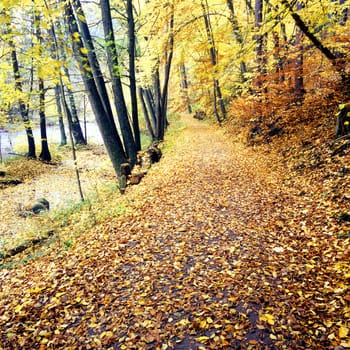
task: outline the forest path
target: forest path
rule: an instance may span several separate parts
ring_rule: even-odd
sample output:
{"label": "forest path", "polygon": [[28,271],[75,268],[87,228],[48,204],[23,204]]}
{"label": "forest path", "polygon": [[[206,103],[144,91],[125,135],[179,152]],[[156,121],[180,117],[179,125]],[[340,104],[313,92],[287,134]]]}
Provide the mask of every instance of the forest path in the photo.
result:
{"label": "forest path", "polygon": [[325,349],[349,346],[345,319],[349,316],[350,297],[347,287],[349,252],[346,247],[347,242],[330,235],[325,239],[321,221],[317,221],[317,211],[310,213],[305,205],[310,202],[301,198],[299,189],[291,187],[279,171],[253,150],[231,141],[222,129],[189,118],[184,120],[187,125],[174,140],[175,144],[151,170],[139,185],[128,189],[125,199],[132,209],[75,238],[74,245],[65,251],[61,248],[53,250],[27,265],[0,271],[0,344],[3,349],[27,348],[84,349]]}

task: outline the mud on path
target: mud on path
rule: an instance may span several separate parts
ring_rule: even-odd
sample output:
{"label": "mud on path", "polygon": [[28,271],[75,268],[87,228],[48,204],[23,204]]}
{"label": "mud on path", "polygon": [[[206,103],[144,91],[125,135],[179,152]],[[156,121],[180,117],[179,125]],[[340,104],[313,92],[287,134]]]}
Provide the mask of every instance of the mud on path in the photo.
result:
{"label": "mud on path", "polygon": [[149,173],[137,187],[129,188],[124,198],[131,210],[100,225],[76,238],[74,245],[66,251],[54,247],[39,259],[24,266],[0,271],[0,343],[3,348],[107,349],[345,349],[349,346],[348,327],[350,297],[347,283],[349,263],[348,241],[339,238],[327,231],[311,197],[300,196],[300,186],[286,180],[282,171],[267,158],[233,141],[219,129],[190,119],[184,119],[187,126],[174,141],[175,145]]}

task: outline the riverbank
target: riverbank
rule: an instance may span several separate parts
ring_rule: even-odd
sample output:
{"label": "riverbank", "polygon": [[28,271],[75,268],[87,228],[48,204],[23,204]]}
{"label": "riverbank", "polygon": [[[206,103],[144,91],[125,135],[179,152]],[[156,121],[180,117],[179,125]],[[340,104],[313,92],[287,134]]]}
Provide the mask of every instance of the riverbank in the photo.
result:
{"label": "riverbank", "polygon": [[[24,158],[8,163],[5,169],[9,176],[19,179],[23,182],[15,186],[9,186],[0,190],[0,215],[2,219],[0,223],[0,249],[5,250],[13,248],[24,241],[35,238],[45,233],[45,226],[50,227],[51,214],[69,207],[80,201],[80,196],[75,173],[75,169],[69,148],[62,152],[61,148],[61,158],[50,164],[41,162],[37,160],[29,160]],[[115,182],[114,172],[103,146],[96,145],[77,148],[77,163],[83,190],[85,196],[92,196],[107,183]],[[39,198],[46,198],[50,204],[50,212],[39,215],[26,215],[26,209]]]}

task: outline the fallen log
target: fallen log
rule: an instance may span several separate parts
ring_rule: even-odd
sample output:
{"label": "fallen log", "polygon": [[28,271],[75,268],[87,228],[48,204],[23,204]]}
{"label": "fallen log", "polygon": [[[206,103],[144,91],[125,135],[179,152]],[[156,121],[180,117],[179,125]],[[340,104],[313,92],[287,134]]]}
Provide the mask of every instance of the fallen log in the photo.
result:
{"label": "fallen log", "polygon": [[54,235],[54,231],[52,230],[47,233],[47,236],[36,238],[29,240],[26,241],[20,245],[7,251],[0,253],[0,259],[6,259],[14,256],[24,251],[29,248],[40,244],[47,240],[52,236]]}
{"label": "fallen log", "polygon": [[17,185],[22,183],[24,182],[18,179],[5,178],[1,178],[0,181],[0,186],[2,185],[6,186],[13,185]]}

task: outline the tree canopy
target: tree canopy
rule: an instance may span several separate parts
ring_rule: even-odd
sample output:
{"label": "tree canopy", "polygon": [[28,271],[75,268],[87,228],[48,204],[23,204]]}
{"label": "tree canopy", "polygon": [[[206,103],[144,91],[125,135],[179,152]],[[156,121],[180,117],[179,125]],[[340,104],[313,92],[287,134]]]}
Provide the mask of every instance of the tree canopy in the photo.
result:
{"label": "tree canopy", "polygon": [[[41,81],[46,93],[45,106],[48,115],[55,115],[59,109],[54,96],[55,86],[61,84],[63,94],[73,93],[77,97],[86,91],[90,98],[90,105],[96,117],[118,177],[122,176],[122,164],[129,163],[131,167],[135,164],[137,152],[140,148],[140,130],[147,129],[152,142],[162,141],[168,122],[168,112],[186,111],[203,112],[208,117],[216,118],[220,124],[227,118],[241,118],[240,111],[245,110],[259,122],[274,123],[280,112],[292,110],[296,105],[309,113],[321,100],[331,106],[347,100],[349,93],[349,68],[347,54],[349,46],[348,1],[313,0],[308,2],[296,1],[246,1],[218,0],[172,1],[158,0],[133,2],[120,0],[95,3],[74,0],[55,2],[45,0],[23,1],[2,1],[0,20],[4,25],[1,34],[2,49],[0,103],[3,123],[7,122],[10,113],[18,115],[18,104],[21,108],[22,120],[28,130],[39,108],[40,90],[36,81]],[[73,121],[79,117],[69,112],[76,108],[67,104],[68,113]],[[35,33],[40,21],[40,40]],[[13,66],[14,56],[19,68],[15,72]],[[139,116],[143,112],[144,122]]]}

